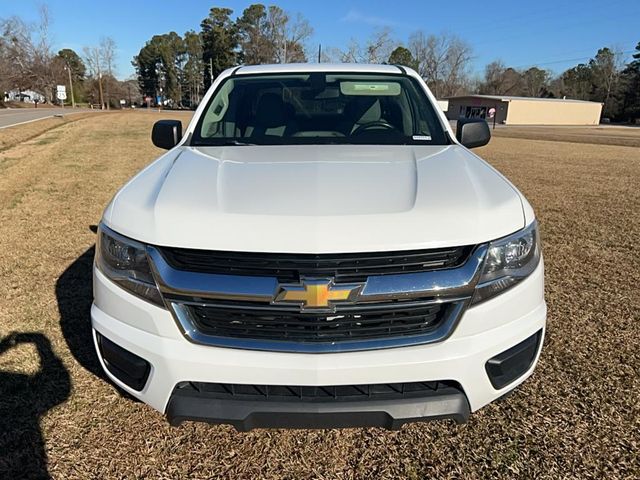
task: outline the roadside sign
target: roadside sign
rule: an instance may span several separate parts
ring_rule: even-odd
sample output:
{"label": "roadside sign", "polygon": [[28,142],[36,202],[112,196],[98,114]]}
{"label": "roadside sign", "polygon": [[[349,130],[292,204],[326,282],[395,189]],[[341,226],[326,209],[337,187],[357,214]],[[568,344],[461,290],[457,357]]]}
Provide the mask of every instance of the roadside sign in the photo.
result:
{"label": "roadside sign", "polygon": [[58,90],[56,95],[58,100],[66,100],[67,98],[66,92]]}
{"label": "roadside sign", "polygon": [[495,131],[496,123],[496,116],[497,108],[495,107],[491,107],[490,109],[489,107],[488,114],[490,119],[493,119],[493,128]]}
{"label": "roadside sign", "polygon": [[160,105],[162,102],[162,98],[159,94],[156,98],[156,104]]}
{"label": "roadside sign", "polygon": [[66,86],[64,85],[57,85],[57,92],[59,93],[61,92],[66,93]]}

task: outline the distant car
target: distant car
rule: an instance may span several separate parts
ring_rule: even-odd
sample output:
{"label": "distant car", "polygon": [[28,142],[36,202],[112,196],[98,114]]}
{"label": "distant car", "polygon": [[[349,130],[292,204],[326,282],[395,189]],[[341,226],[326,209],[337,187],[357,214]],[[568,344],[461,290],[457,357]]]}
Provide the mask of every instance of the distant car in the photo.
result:
{"label": "distant car", "polygon": [[94,301],[91,313],[96,348],[105,373],[121,388],[167,415],[172,425],[188,420],[233,424],[239,431],[259,427],[332,427],[379,426],[398,429],[405,422],[449,418],[464,422],[472,412],[507,393],[531,375],[542,347],[546,319],[542,257],[535,214],[524,196],[498,172],[468,149],[488,143],[491,134],[484,120],[460,120],[455,136],[424,82],[415,71],[398,66],[305,64],[237,67],[223,72],[212,85],[183,135],[180,121],[162,120],[153,127],[153,144],[170,150],[142,171],[117,193],[105,211],[99,228],[94,271]]}

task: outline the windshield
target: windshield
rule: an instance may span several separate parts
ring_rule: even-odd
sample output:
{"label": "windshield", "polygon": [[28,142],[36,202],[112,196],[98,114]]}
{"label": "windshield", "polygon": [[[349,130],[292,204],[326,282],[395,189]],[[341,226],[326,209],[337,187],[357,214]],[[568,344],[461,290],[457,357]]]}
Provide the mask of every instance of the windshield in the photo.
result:
{"label": "windshield", "polygon": [[424,91],[414,79],[403,75],[329,73],[257,75],[239,75],[228,78],[219,86],[198,122],[192,140],[192,145],[229,145],[356,144],[435,145],[447,144],[447,138],[434,110]]}

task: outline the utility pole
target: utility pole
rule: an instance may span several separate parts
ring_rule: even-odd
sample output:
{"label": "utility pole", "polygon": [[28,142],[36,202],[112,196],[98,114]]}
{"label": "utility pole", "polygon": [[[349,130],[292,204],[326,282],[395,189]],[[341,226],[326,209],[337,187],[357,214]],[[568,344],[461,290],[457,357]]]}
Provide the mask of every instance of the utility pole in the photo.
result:
{"label": "utility pole", "polygon": [[101,106],[100,105],[101,110],[104,109],[104,99],[102,85],[102,74],[100,71],[98,74],[99,92],[99,94]]}
{"label": "utility pole", "polygon": [[70,89],[72,105],[72,108],[75,108],[75,101],[73,87],[72,79],[71,70],[68,63],[67,63],[65,68],[68,72],[69,77]]}
{"label": "utility pole", "polygon": [[283,61],[282,63],[286,64],[287,62],[287,40],[283,33],[283,49],[284,53],[283,57]]}
{"label": "utility pole", "polygon": [[319,44],[318,51],[318,63],[321,63],[321,44]]}
{"label": "utility pole", "polygon": [[213,83],[213,71],[212,62],[212,58],[210,58],[209,61],[209,65],[210,81],[210,85],[214,84]]}
{"label": "utility pole", "polygon": [[110,82],[110,73],[108,78],[107,76],[106,79],[105,85],[106,101],[106,109],[109,110],[110,110],[110,90],[109,86]]}

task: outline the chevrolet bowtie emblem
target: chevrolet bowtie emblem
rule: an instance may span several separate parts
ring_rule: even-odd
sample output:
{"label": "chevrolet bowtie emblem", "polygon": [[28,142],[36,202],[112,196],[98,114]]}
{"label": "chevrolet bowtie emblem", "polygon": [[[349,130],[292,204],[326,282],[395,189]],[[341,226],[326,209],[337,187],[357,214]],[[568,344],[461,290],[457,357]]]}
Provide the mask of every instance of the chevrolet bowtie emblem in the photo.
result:
{"label": "chevrolet bowtie emblem", "polygon": [[326,310],[335,311],[335,302],[353,302],[358,295],[363,285],[361,284],[334,284],[332,279],[326,278],[306,278],[301,280],[301,284],[281,284],[273,304],[295,304],[300,306],[302,311],[315,310]]}

